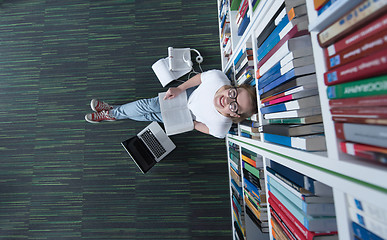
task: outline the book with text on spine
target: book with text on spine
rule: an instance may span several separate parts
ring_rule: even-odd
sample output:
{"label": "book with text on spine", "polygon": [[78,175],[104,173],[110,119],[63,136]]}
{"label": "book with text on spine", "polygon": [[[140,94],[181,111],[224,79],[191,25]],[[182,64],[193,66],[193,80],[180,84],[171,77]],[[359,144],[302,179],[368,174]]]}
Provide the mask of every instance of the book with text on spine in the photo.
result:
{"label": "book with text on spine", "polygon": [[387,126],[377,125],[362,124],[348,123],[343,123],[335,122],[335,129],[337,138],[349,141],[365,144],[377,146],[387,148]]}

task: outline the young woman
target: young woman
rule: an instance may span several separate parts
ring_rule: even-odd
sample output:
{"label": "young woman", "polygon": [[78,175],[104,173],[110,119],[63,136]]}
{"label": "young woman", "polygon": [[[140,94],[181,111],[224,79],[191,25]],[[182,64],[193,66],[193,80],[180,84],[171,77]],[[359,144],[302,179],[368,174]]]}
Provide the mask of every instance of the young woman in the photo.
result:
{"label": "young woman", "polygon": [[[230,81],[222,71],[216,70],[212,70],[196,75],[177,87],[169,88],[164,99],[171,99],[177,96],[182,92],[187,90],[188,102],[188,106],[193,116],[195,129],[201,132],[212,135],[218,138],[224,138],[233,123],[241,121],[257,112],[256,90],[252,87],[247,85],[236,87],[230,86]],[[130,119],[140,121],[155,121],[162,122],[159,102],[158,97],[139,100],[119,106],[111,106],[104,102],[93,99],[91,102],[91,109],[96,112],[85,115],[86,122],[97,123],[103,121],[113,121],[123,119]]]}

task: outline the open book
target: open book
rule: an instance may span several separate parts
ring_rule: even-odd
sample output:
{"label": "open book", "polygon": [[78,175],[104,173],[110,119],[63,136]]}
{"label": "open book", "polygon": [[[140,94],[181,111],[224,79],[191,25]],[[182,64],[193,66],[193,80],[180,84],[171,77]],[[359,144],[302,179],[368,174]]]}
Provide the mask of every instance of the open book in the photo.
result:
{"label": "open book", "polygon": [[162,117],[165,128],[167,135],[172,135],[181,133],[193,130],[194,126],[193,119],[187,104],[187,97],[186,90],[172,99],[168,99],[164,100],[164,95],[165,97],[166,92],[159,93],[159,99]]}
{"label": "open book", "polygon": [[178,71],[171,71],[169,65],[169,57],[160,59],[152,65],[152,68],[159,80],[163,87],[164,87],[169,83],[172,81],[177,79],[190,72],[192,68],[190,67],[185,63],[184,64],[186,67],[186,69]]}

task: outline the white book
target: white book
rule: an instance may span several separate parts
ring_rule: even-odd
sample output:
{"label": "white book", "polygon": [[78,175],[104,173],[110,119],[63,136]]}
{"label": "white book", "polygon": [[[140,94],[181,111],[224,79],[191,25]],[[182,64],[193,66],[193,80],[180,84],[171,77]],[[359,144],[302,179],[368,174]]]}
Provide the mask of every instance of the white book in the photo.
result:
{"label": "white book", "polygon": [[347,194],[347,200],[350,206],[361,211],[365,214],[371,216],[376,220],[387,223],[387,210],[383,208],[374,205],[368,202],[360,200],[349,194]]}
{"label": "white book", "polygon": [[387,227],[385,223],[386,222],[381,222],[375,219],[370,216],[365,214],[357,209],[350,207],[348,209],[350,217],[352,221],[357,223],[375,234],[384,239],[386,239],[387,237]]}
{"label": "white book", "polygon": [[[310,65],[314,65],[314,60],[313,55],[310,55],[298,58],[294,58],[292,52],[290,52],[280,61],[281,67],[282,68],[283,68],[287,67],[289,70],[295,67],[298,67]],[[283,75],[282,71],[281,72]],[[288,66],[289,65],[291,66]]]}
{"label": "white book", "polygon": [[279,34],[280,39],[282,39],[293,27],[297,25],[297,30],[299,31],[306,30],[308,27],[309,22],[308,21],[307,15],[293,19],[283,28]]}
{"label": "white book", "polygon": [[161,111],[162,116],[164,125],[167,135],[172,135],[190,131],[194,129],[194,125],[191,113],[188,108],[187,101],[187,95],[185,91],[173,98],[164,100],[164,95],[165,97],[166,92],[159,93],[159,99]]}
{"label": "white book", "polygon": [[319,106],[316,107],[306,108],[294,110],[285,111],[281,112],[277,112],[264,114],[264,118],[267,119],[276,119],[289,118],[304,117],[308,116],[317,115],[321,114],[321,107]]}
{"label": "white book", "polygon": [[293,58],[296,58],[304,56],[311,55],[312,51],[312,48],[311,39],[309,35],[306,35],[302,36],[290,39],[283,44],[259,69],[259,75],[261,76],[264,74],[277,63],[282,59],[289,53],[292,52],[293,56]]}

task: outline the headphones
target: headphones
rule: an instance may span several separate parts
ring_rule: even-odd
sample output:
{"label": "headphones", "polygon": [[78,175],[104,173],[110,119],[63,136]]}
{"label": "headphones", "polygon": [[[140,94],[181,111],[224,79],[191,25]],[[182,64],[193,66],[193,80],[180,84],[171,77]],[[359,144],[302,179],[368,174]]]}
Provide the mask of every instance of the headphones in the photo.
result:
{"label": "headphones", "polygon": [[[190,51],[192,51],[196,52],[198,56],[195,58],[197,59],[195,59],[198,64],[201,64],[203,62],[203,58],[198,50],[194,49],[190,49]],[[190,59],[186,59],[185,57],[185,53],[183,56],[184,63],[185,61],[187,64],[188,65],[191,67],[193,67],[193,63]]]}

